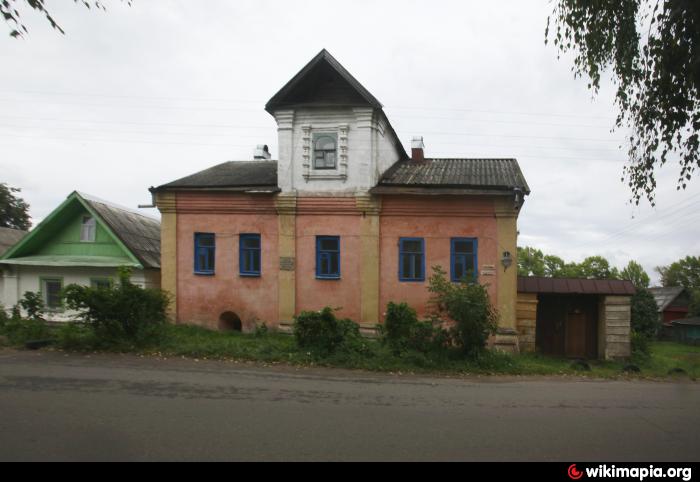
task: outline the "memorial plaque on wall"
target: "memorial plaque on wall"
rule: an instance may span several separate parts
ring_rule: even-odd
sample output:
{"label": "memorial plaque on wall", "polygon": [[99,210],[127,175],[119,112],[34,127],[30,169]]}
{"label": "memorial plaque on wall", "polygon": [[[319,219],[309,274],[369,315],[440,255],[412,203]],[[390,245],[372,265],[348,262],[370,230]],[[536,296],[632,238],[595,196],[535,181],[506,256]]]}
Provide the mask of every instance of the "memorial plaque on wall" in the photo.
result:
{"label": "memorial plaque on wall", "polygon": [[280,257],[280,270],[283,271],[294,271],[295,269],[295,258],[293,257]]}

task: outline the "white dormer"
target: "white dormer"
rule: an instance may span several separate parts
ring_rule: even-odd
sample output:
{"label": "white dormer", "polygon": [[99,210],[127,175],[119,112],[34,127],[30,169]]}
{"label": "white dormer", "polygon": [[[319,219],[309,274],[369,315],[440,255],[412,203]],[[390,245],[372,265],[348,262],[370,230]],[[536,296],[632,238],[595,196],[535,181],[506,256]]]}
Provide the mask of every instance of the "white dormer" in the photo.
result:
{"label": "white dormer", "polygon": [[266,110],[274,116],[278,125],[279,148],[278,167],[278,182],[282,192],[364,192],[376,185],[382,173],[396,162],[408,157],[382,109],[381,103],[370,93],[324,49],[282,88],[266,105]]}

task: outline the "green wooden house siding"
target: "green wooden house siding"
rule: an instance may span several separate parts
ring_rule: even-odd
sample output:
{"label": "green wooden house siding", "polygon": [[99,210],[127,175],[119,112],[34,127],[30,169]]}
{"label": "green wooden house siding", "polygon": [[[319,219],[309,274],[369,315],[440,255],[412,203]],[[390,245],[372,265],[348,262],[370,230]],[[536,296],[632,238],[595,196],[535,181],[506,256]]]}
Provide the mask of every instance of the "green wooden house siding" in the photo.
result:
{"label": "green wooden house siding", "polygon": [[[20,242],[0,257],[0,261],[7,264],[57,266],[102,266],[106,267],[127,266],[143,268],[140,262],[104,222],[76,192],[67,199]],[[95,242],[81,241],[82,222],[85,216],[92,216],[96,221]]]}
{"label": "green wooden house siding", "polygon": [[92,216],[87,210],[83,209],[80,213],[64,218],[65,225],[57,230],[52,238],[38,250],[34,254],[42,256],[48,255],[67,256],[100,256],[109,257],[128,258],[128,254],[119,246],[98,220],[96,227],[95,242],[86,242],[80,240],[83,220],[84,216]]}

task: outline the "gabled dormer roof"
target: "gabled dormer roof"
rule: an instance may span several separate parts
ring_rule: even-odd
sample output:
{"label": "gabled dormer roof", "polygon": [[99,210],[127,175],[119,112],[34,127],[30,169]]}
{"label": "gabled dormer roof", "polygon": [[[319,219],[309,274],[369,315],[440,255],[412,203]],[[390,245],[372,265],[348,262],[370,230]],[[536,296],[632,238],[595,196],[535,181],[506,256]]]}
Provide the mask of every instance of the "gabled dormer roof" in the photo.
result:
{"label": "gabled dormer roof", "polygon": [[270,113],[282,108],[287,108],[302,105],[366,105],[378,109],[382,109],[382,104],[330,54],[327,50],[323,49],[284,86],[267,102],[265,109]]}
{"label": "gabled dormer roof", "polygon": [[[64,202],[51,213],[19,242],[0,257],[0,264],[52,266],[82,266],[107,267],[130,266],[136,268],[160,268],[160,221],[137,212],[76,191],[70,194]],[[119,255],[41,255],[41,248],[52,241],[53,237],[65,227],[66,220],[85,211],[94,218],[119,248]]]}

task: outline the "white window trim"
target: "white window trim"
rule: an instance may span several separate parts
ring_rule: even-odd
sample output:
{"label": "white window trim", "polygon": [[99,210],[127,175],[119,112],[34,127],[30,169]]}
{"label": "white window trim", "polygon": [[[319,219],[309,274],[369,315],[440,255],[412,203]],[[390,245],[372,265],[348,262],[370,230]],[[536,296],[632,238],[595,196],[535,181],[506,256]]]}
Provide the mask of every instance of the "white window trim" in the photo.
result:
{"label": "white window trim", "polygon": [[[339,180],[346,181],[348,168],[348,137],[349,125],[345,124],[338,125],[336,129],[320,129],[313,131],[311,124],[302,125],[303,156],[302,171],[303,177],[307,182],[311,180]],[[313,134],[337,134],[337,160],[336,169],[319,169],[317,170],[313,168]]]}
{"label": "white window trim", "polygon": [[[81,229],[80,236],[80,241],[87,243],[94,243],[96,240],[96,236],[97,224],[96,219],[92,216],[83,216],[82,219]],[[89,223],[91,220],[91,224],[86,224],[86,219]],[[86,231],[88,235],[86,237]]]}

